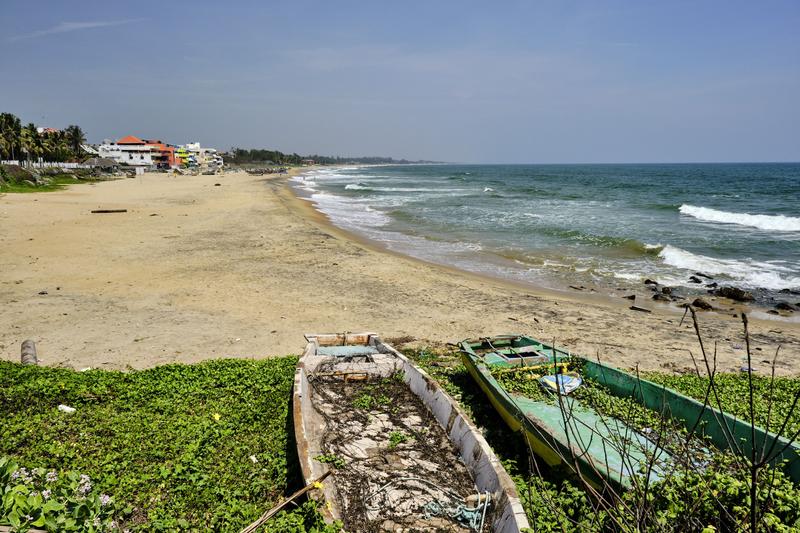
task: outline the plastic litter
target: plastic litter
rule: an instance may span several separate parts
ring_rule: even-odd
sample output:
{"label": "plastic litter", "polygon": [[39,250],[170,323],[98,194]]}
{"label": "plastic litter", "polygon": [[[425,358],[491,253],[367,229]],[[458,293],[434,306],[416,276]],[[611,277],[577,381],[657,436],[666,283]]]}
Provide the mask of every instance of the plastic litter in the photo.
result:
{"label": "plastic litter", "polygon": [[549,392],[557,392],[562,395],[568,395],[582,385],[582,378],[578,375],[574,373],[564,373],[566,374],[548,375],[544,376],[538,380],[542,387]]}

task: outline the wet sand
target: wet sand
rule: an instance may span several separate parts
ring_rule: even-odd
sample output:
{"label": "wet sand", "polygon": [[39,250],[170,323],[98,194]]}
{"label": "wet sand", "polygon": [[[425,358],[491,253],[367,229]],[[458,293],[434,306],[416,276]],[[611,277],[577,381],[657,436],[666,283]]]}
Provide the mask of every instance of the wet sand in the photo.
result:
{"label": "wet sand", "polygon": [[[638,303],[654,310],[649,314],[629,310],[630,300],[550,291],[475,275],[399,256],[332,226],[305,201],[296,197],[284,177],[252,176],[237,171],[220,176],[171,176],[159,174],[102,183],[77,185],[51,193],[11,194],[0,197],[0,353],[3,359],[18,361],[20,343],[28,337],[36,341],[43,364],[114,369],[143,368],[170,362],[190,362],[219,357],[257,358],[301,352],[304,333],[370,330],[389,338],[413,337],[415,344],[456,342],[466,337],[504,333],[527,333],[625,368],[680,370],[692,366],[689,350],[700,355],[693,329],[676,309]],[[800,325],[768,320],[750,320],[755,367],[765,374],[777,347],[782,346],[777,366],[779,375],[800,373]],[[739,370],[744,357],[741,321],[727,313],[699,313],[708,349],[716,340],[720,370]],[[128,213],[90,214],[92,209],[127,209]]]}

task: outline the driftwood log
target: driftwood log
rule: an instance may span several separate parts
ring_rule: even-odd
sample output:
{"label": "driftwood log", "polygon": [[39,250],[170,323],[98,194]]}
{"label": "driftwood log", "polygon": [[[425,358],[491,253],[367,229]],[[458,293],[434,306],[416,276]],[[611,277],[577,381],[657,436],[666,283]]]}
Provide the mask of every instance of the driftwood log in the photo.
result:
{"label": "driftwood log", "polygon": [[91,213],[94,214],[118,213],[126,213],[128,209],[98,209],[96,210],[92,210]]}
{"label": "driftwood log", "polygon": [[38,360],[36,348],[34,341],[30,339],[26,339],[28,340],[23,341],[21,347],[21,363],[24,365],[38,365]]}

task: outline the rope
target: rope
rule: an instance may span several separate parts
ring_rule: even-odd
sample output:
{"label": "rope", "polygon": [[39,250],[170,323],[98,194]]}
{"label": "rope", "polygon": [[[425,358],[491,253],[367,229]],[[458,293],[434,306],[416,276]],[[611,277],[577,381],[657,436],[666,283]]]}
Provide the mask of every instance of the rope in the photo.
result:
{"label": "rope", "polygon": [[[478,502],[475,508],[469,507],[463,503],[458,503],[454,506],[448,506],[437,500],[432,501],[424,506],[426,520],[435,516],[446,517],[465,526],[482,533],[487,510],[491,500],[490,493],[485,491],[485,501],[481,503],[480,492],[478,494]],[[364,504],[394,484],[404,481],[417,481],[427,484],[448,496],[453,500],[462,501],[461,496],[426,479],[412,476],[406,476],[393,479],[364,498]]]}

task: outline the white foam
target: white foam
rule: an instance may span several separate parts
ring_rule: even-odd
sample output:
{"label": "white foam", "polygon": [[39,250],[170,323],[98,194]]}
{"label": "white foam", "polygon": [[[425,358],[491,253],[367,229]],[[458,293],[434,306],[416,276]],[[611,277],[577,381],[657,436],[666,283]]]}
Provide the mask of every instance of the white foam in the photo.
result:
{"label": "white foam", "polygon": [[757,215],[745,213],[739,213],[722,211],[704,207],[700,207],[687,204],[682,204],[679,209],[680,213],[701,220],[705,221],[753,227],[763,230],[769,231],[792,232],[800,232],[800,217],[790,217],[782,215]]}
{"label": "white foam", "polygon": [[749,287],[759,287],[776,290],[800,286],[800,277],[792,276],[793,271],[775,262],[763,262],[748,260],[719,259],[692,253],[677,247],[666,245],[659,255],[663,262],[671,266],[691,271],[700,271],[714,275],[724,275]]}
{"label": "white foam", "polygon": [[371,188],[370,187],[360,184],[356,184],[350,183],[352,184],[347,184],[345,187],[346,190],[368,190]]}
{"label": "white foam", "polygon": [[615,277],[615,278],[634,281],[638,281],[642,279],[643,275],[639,273],[627,272],[622,272],[614,271],[610,273]]}

